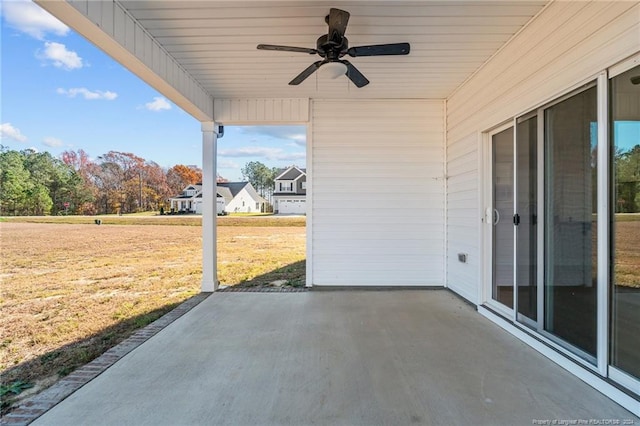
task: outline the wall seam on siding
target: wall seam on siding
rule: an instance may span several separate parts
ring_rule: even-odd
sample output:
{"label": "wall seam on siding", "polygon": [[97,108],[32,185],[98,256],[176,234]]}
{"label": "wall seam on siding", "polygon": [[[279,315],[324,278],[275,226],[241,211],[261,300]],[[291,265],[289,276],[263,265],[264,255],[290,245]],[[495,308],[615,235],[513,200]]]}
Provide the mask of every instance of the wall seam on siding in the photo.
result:
{"label": "wall seam on siding", "polygon": [[314,277],[313,270],[314,266],[313,249],[313,201],[314,197],[313,148],[314,145],[313,140],[314,110],[313,108],[314,100],[309,98],[307,103],[308,113],[308,121],[306,127],[307,142],[306,151],[306,171],[307,177],[306,200],[306,257],[305,266],[306,268],[305,287],[313,287],[314,283]]}
{"label": "wall seam on siding", "polygon": [[448,261],[449,257],[448,252],[449,243],[448,232],[448,219],[449,209],[448,205],[449,201],[448,190],[448,150],[447,111],[447,102],[446,98],[443,102],[443,181],[444,213],[443,224],[444,228],[443,253],[443,284],[445,288],[449,288],[448,275]]}

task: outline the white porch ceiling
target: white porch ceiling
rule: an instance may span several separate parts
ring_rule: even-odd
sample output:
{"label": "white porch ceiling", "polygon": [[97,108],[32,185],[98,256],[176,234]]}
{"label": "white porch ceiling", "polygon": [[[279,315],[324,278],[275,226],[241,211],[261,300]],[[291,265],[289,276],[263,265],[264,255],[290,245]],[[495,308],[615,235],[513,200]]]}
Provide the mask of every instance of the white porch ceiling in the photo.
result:
{"label": "white porch ceiling", "polygon": [[[547,1],[448,1],[444,2],[350,1],[321,2],[315,1],[183,1],[151,0],[137,1],[119,0],[120,4],[214,98],[446,98],[546,5]],[[411,42],[411,53],[407,56],[349,58],[372,83],[359,90],[344,77],[332,81],[317,73],[298,86],[288,86],[289,81],[319,57],[307,54],[256,50],[256,44],[263,43],[315,48],[317,38],[328,31],[324,19],[332,6],[352,13],[346,34],[351,46],[404,42]]]}

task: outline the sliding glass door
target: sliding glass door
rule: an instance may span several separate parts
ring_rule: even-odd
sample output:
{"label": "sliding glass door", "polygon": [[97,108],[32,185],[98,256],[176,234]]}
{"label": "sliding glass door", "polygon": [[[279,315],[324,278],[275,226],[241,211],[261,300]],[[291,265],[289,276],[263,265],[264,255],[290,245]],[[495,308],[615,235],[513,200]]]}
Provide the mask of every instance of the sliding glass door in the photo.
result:
{"label": "sliding glass door", "polygon": [[613,218],[611,229],[612,254],[611,301],[611,343],[610,360],[613,367],[636,380],[640,380],[640,65],[612,78],[610,86],[611,110],[611,138],[613,146],[612,189]]}
{"label": "sliding glass door", "polygon": [[538,186],[537,159],[538,146],[537,115],[517,119],[516,132],[516,213],[513,221],[516,226],[516,291],[518,320],[529,325],[534,325],[537,319],[537,302],[538,298],[537,273],[538,204],[537,199]]}
{"label": "sliding glass door", "polygon": [[486,264],[485,302],[489,308],[535,332],[540,340],[589,369],[637,393],[640,388],[640,68],[638,55],[598,76],[596,80],[514,119],[488,134],[485,157],[491,172],[490,202],[485,217],[487,236],[485,247],[491,255],[491,262]]}
{"label": "sliding glass door", "polygon": [[491,299],[509,310],[514,309],[514,298],[517,308],[518,318],[531,325],[537,318],[537,200],[537,116],[518,119],[515,128],[516,136],[514,140],[514,126],[491,134],[492,172],[492,280]]}
{"label": "sliding glass door", "polygon": [[597,355],[597,195],[597,91],[594,83],[545,107],[518,118],[513,125],[491,133],[492,204],[491,208],[492,236],[492,275],[491,302],[505,312],[511,312],[516,320],[538,331],[594,365]]}
{"label": "sliding glass door", "polygon": [[597,273],[597,90],[594,86],[571,96],[549,107],[544,110],[545,196],[544,281],[544,330],[574,347],[580,355],[595,359],[597,348]]}
{"label": "sliding glass door", "polygon": [[492,249],[493,264],[492,271],[492,288],[491,295],[493,300],[509,308],[513,308],[514,266],[514,230],[513,226],[514,186],[514,137],[513,126],[491,135],[492,167],[492,189],[493,197],[492,222],[493,226]]}

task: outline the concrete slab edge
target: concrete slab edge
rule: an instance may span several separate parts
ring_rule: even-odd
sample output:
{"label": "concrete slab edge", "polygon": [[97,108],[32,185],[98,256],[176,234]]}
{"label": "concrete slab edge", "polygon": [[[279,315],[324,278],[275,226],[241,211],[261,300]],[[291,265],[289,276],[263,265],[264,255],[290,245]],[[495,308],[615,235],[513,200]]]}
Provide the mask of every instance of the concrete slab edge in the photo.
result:
{"label": "concrete slab edge", "polygon": [[187,300],[174,309],[152,323],[137,331],[122,342],[108,350],[97,358],[61,379],[52,386],[33,396],[24,400],[18,407],[0,418],[0,425],[7,426],[21,426],[30,424],[49,410],[106,370],[126,355],[207,298],[212,293],[200,293]]}
{"label": "concrete slab edge", "polygon": [[315,285],[308,288],[312,291],[387,291],[426,290],[444,290],[446,287],[439,285],[411,286],[396,286],[392,285],[386,286],[352,286],[330,285]]}

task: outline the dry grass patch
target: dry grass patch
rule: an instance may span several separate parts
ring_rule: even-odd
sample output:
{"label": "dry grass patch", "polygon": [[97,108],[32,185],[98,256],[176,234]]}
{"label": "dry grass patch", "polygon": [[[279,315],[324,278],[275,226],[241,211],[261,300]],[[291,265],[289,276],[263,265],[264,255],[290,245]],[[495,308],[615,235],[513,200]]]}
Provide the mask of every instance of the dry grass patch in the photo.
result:
{"label": "dry grass patch", "polygon": [[[15,223],[38,223],[61,224],[94,224],[96,220],[100,220],[103,225],[144,225],[201,226],[202,216],[198,215],[172,215],[140,214],[129,214],[125,215],[69,216],[37,216],[1,217],[0,222]],[[302,216],[279,216],[268,214],[256,214],[250,215],[233,214],[228,216],[217,216],[217,226],[276,227],[291,226],[306,227],[306,218]]]}
{"label": "dry grass patch", "polygon": [[[50,377],[67,374],[126,338],[137,329],[153,321],[200,290],[202,253],[201,226],[139,225],[110,225],[21,223],[7,221],[0,224],[2,253],[0,310],[0,368],[3,385],[20,380],[27,382],[50,381]],[[222,284],[231,285],[243,282],[247,285],[259,285],[282,276],[292,264],[296,265],[287,277],[295,283],[303,284],[305,245],[305,228],[298,226],[242,226],[241,222],[218,227],[218,252],[219,278]],[[244,218],[250,221],[258,218]]]}
{"label": "dry grass patch", "polygon": [[616,237],[615,256],[616,260],[615,269],[615,281],[617,285],[628,287],[640,288],[640,221],[636,220],[628,220],[624,221],[617,221],[615,225],[616,233]]}

